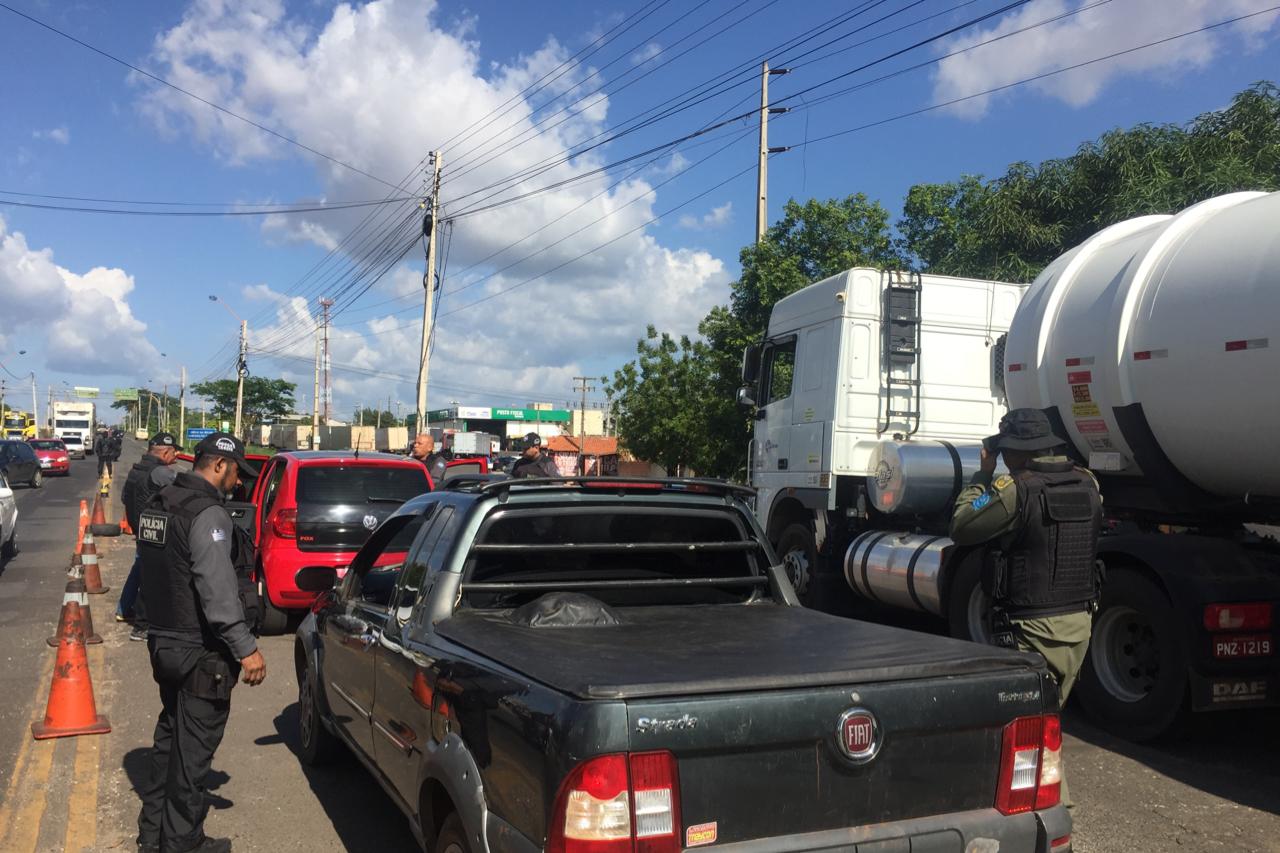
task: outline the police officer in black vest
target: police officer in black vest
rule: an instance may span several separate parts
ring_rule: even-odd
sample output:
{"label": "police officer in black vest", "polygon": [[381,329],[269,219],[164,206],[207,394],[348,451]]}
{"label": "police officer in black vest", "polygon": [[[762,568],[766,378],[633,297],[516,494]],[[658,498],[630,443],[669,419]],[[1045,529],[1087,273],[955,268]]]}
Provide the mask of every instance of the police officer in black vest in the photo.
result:
{"label": "police officer in black vest", "polygon": [[137,530],[150,630],[148,640],[154,680],[158,683],[163,708],[155,729],[148,778],[141,787],[138,845],[142,853],[227,853],[231,840],[206,837],[202,828],[207,810],[203,785],[229,716],[231,689],[241,674],[246,685],[261,684],[267,670],[251,629],[256,602],[251,596],[252,547],[238,531],[221,502],[238,485],[240,473],[255,475],[245,460],[243,443],[227,433],[213,433],[195,447],[195,471],[178,474],[175,482],[155,495],[140,516]]}
{"label": "police officer in black vest", "polygon": [[[173,434],[161,431],[150,439],[147,453],[129,470],[121,495],[125,516],[136,538],[140,514],[155,493],[173,482],[177,472],[172,467],[177,457],[178,443]],[[136,551],[135,560],[124,585],[116,610],[117,621],[134,620],[130,640],[143,641],[147,635],[147,624],[144,598],[141,593],[141,555]]]}

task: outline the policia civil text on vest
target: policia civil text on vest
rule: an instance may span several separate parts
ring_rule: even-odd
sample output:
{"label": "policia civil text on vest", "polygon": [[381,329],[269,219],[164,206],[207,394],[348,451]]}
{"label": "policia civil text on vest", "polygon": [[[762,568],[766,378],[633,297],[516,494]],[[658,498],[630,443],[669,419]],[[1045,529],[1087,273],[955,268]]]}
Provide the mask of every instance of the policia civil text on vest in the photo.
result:
{"label": "policia civil text on vest", "polygon": [[266,667],[251,628],[256,620],[257,603],[250,577],[253,564],[252,542],[238,538],[237,529],[221,502],[237,485],[240,471],[254,475],[244,458],[243,444],[229,434],[215,433],[197,445],[195,471],[180,473],[172,484],[159,491],[140,514],[136,531],[150,622],[148,640],[153,676],[159,687],[162,709],[156,726],[148,776],[140,787],[139,846],[141,851],[224,853],[232,848],[229,840],[205,837],[203,826],[207,808],[202,787],[228,719],[232,688],[241,673],[246,684],[262,683]]}

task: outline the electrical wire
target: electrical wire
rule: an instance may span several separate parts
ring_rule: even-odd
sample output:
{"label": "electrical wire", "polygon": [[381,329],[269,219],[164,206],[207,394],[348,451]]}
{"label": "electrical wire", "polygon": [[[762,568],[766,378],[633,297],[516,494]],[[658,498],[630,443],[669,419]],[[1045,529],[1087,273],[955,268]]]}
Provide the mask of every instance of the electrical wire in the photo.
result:
{"label": "electrical wire", "polygon": [[[180,201],[140,200],[45,194],[4,189],[0,189],[0,194],[30,198],[34,198],[143,206],[202,207],[223,207],[227,208],[246,207],[255,207],[286,208],[303,204],[305,202],[289,203],[263,202],[202,202]],[[417,201],[415,196],[403,196],[393,199],[371,200],[359,200],[336,202],[325,202],[326,205],[350,205],[381,204],[390,201]],[[271,212],[289,212],[285,210]]]}
{"label": "electrical wire", "polygon": [[376,201],[318,206],[283,208],[271,210],[180,211],[170,210],[141,210],[122,208],[109,208],[60,205],[22,201],[0,198],[0,205],[64,212],[161,217],[244,217],[321,212],[329,212],[378,206],[396,202]]}

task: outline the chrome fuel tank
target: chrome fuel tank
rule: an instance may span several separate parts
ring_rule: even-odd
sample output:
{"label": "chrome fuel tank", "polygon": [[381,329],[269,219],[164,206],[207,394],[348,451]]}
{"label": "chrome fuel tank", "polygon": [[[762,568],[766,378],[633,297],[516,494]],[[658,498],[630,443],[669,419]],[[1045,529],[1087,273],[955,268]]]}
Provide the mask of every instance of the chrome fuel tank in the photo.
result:
{"label": "chrome fuel tank", "polygon": [[861,596],[888,605],[941,615],[941,580],[946,550],[954,544],[950,538],[897,531],[874,530],[863,534],[853,541],[845,555],[844,572],[850,587]]}
{"label": "chrome fuel tank", "polygon": [[[957,443],[931,440],[909,441],[886,440],[879,443],[872,455],[871,465],[876,474],[867,478],[868,494],[875,508],[882,513],[922,516],[951,511],[955,498],[980,466],[982,445],[975,443]],[[1001,462],[997,471],[1005,471]]]}

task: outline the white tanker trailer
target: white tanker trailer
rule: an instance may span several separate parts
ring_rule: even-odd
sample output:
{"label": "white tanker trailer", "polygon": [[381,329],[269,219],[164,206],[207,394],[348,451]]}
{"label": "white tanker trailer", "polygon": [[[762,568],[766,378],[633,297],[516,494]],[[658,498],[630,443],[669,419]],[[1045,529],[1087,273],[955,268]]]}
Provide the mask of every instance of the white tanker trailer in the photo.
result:
{"label": "white tanker trailer", "polygon": [[1113,225],[1051,263],[1030,286],[856,268],[813,285],[775,304],[765,341],[745,353],[740,401],[756,412],[749,466],[757,513],[805,603],[830,606],[844,583],[870,602],[946,618],[954,636],[986,639],[986,603],[978,583],[982,549],[961,549],[945,537],[953,501],[978,465],[980,439],[994,432],[1006,408],[1033,407],[1046,411],[1073,456],[1099,476],[1108,519],[1099,552],[1108,569],[1090,650],[1076,695],[1093,718],[1111,731],[1142,739],[1166,731],[1184,711],[1280,705],[1276,612],[1280,607],[1280,544],[1260,534],[1280,518],[1280,194],[1237,193],[1208,200],[1174,216],[1145,216]]}

